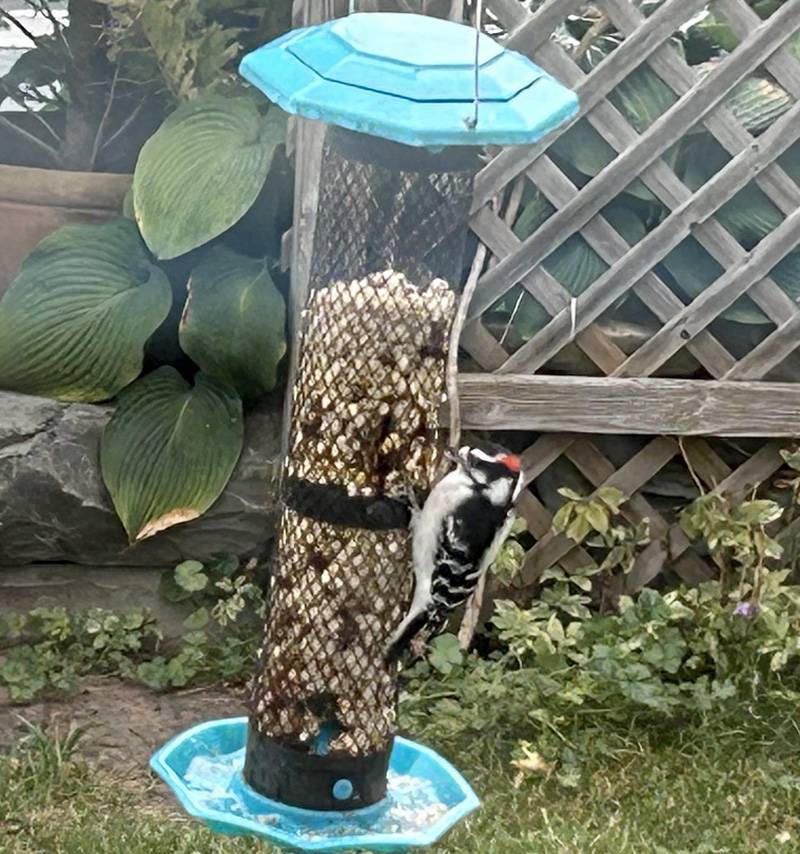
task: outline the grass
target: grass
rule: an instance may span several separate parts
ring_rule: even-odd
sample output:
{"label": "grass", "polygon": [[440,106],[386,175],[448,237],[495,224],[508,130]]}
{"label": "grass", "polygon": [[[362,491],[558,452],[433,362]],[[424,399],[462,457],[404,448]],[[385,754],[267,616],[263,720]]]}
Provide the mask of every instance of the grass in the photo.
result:
{"label": "grass", "polygon": [[[725,852],[795,852],[800,850],[800,734],[790,706],[775,704],[758,709],[742,708],[725,719],[659,728],[633,722],[629,731],[587,734],[581,775],[569,788],[543,776],[528,777],[515,787],[515,770],[509,766],[510,745],[489,736],[439,747],[465,772],[483,799],[483,808],[436,847],[437,854],[540,854],[721,854]],[[5,854],[222,854],[272,850],[255,840],[218,837],[184,816],[172,803],[153,796],[157,785],[144,769],[140,780],[117,781],[89,767],[80,756],[80,733],[48,733],[34,727],[10,756],[0,757],[0,853]]]}

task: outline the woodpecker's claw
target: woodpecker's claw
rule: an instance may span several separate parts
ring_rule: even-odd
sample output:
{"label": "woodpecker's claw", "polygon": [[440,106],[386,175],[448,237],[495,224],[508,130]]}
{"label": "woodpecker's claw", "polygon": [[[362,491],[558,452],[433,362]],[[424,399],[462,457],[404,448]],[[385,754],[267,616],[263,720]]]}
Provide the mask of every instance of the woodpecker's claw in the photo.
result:
{"label": "woodpecker's claw", "polygon": [[403,495],[411,509],[413,514],[417,514],[421,512],[422,506],[415,486],[411,483],[407,482],[404,487],[403,491]]}

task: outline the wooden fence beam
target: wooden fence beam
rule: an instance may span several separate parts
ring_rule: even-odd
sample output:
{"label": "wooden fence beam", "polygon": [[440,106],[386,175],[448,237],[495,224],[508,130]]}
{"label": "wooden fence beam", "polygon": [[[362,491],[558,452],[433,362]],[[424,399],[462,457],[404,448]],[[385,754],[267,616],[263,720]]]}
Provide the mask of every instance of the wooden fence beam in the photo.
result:
{"label": "wooden fence beam", "polygon": [[464,428],[486,430],[527,430],[579,434],[634,434],[647,435],[757,437],[774,438],[791,437],[800,434],[800,384],[651,378],[613,378],[518,375],[466,374],[459,379],[459,392],[462,420]]}

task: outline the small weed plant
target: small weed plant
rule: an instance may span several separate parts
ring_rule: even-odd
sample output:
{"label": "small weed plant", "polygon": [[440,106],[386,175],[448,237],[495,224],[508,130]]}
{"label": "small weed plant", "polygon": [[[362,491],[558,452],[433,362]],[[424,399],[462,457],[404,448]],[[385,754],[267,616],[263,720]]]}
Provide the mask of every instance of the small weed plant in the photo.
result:
{"label": "small weed plant", "polygon": [[[513,760],[520,775],[544,773],[566,786],[576,785],[582,774],[582,757],[615,750],[616,739],[643,721],[658,726],[693,725],[742,706],[755,707],[758,702],[792,704],[800,698],[800,588],[781,564],[782,548],[769,532],[787,510],[773,501],[756,498],[732,502],[716,493],[703,494],[680,512],[680,523],[688,538],[708,553],[719,571],[716,578],[693,588],[680,587],[666,592],[646,588],[633,595],[624,592],[639,559],[652,540],[647,520],[639,519],[620,490],[605,488],[587,497],[563,489],[564,505],[554,518],[554,532],[581,544],[593,562],[585,567],[555,566],[540,575],[534,593],[519,590],[525,557],[525,526],[518,523],[494,566],[496,581],[510,596],[496,598],[493,616],[477,652],[465,654],[450,633],[435,639],[426,658],[407,670],[401,706],[403,725],[424,738],[426,731],[439,744],[483,733],[517,745]],[[0,667],[0,678],[15,701],[26,702],[41,692],[73,689],[81,675],[98,671],[137,680],[159,691],[206,681],[240,682],[249,675],[264,616],[264,603],[252,563],[245,565],[227,554],[204,563],[188,560],[163,576],[160,592],[170,601],[187,605],[186,632],[177,648],[166,650],[154,618],[139,608],[120,614],[95,610],[73,615],[57,608],[36,610],[5,625],[6,655]],[[800,491],[792,486],[792,502]]]}
{"label": "small weed plant", "polygon": [[[665,593],[650,589],[604,601],[609,577],[625,578],[650,540],[646,521],[622,519],[625,496],[608,490],[588,498],[563,490],[566,502],[554,518],[554,530],[583,545],[597,562],[582,569],[553,568],[542,574],[536,602],[524,607],[511,600],[497,599],[490,629],[488,655],[463,654],[454,635],[442,635],[433,642],[430,656],[410,670],[402,707],[404,723],[417,733],[434,726],[438,739],[461,739],[466,733],[502,733],[517,738],[518,746],[514,762],[521,774],[554,774],[563,785],[576,785],[581,773],[581,756],[612,750],[616,733],[629,730],[634,721],[672,726],[726,711],[737,704],[800,699],[800,586],[790,583],[789,571],[780,567],[781,548],[767,531],[784,511],[776,502],[755,499],[733,503],[715,493],[702,495],[682,511],[680,522],[687,536],[709,551],[719,570],[719,577],[693,588],[680,587]],[[496,563],[504,582],[517,578],[524,554],[519,526]]]}
{"label": "small weed plant", "polygon": [[158,690],[184,687],[196,681],[240,681],[247,675],[261,628],[264,607],[260,589],[254,581],[254,562],[242,567],[235,557],[220,554],[205,564],[187,560],[162,577],[161,594],[171,602],[184,602],[193,609],[183,622],[187,630],[174,650],[165,650],[162,634],[152,614],[140,607],[119,611],[96,609],[69,613],[64,607],[41,608],[0,621],[0,643],[6,648],[0,659],[0,683],[5,685],[13,702],[28,702],[43,693],[75,691],[81,676],[91,673],[109,674],[136,680]]}

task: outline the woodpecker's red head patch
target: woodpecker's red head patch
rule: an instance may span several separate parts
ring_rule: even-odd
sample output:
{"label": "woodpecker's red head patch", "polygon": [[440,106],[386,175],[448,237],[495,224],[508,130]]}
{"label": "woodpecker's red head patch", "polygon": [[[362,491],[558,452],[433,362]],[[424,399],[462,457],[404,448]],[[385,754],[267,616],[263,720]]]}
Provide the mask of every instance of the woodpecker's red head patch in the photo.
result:
{"label": "woodpecker's red head patch", "polygon": [[499,461],[505,465],[510,471],[516,474],[520,472],[522,468],[522,462],[519,456],[512,454],[504,454],[499,457]]}

